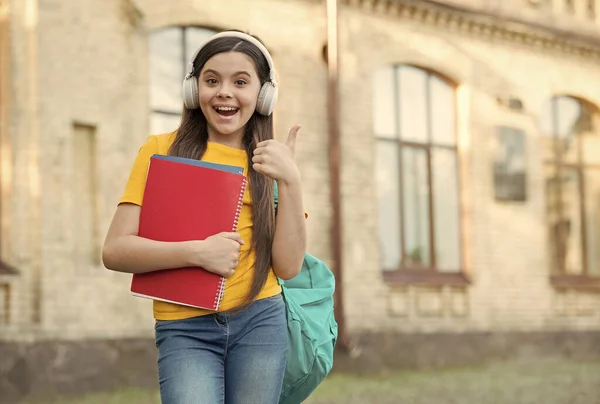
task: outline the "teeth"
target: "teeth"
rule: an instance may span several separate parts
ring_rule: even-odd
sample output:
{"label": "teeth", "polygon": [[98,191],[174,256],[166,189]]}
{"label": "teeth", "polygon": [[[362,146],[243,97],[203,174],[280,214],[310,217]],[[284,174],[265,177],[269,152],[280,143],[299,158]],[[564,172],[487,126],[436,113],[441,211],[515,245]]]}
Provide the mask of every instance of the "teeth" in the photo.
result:
{"label": "teeth", "polygon": [[217,107],[215,108],[219,111],[233,111],[237,110],[237,108],[231,107]]}

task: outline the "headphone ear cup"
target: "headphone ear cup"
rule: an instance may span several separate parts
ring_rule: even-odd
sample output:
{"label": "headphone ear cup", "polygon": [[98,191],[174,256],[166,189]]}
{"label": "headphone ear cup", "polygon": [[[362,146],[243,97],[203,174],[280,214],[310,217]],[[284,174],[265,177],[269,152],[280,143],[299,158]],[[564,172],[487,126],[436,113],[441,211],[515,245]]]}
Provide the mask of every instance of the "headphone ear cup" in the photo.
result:
{"label": "headphone ear cup", "polygon": [[266,93],[267,93],[266,84],[265,85],[264,83],[259,92],[256,106],[256,110],[259,114],[263,115],[266,115],[265,103]]}
{"label": "headphone ear cup", "polygon": [[182,88],[184,104],[186,108],[191,110],[199,108],[199,98],[197,77],[193,76],[185,79],[183,83],[183,88]]}
{"label": "headphone ear cup", "polygon": [[273,112],[278,96],[278,88],[271,83],[268,82],[263,84],[259,93],[256,108],[257,112],[262,115],[269,116]]}

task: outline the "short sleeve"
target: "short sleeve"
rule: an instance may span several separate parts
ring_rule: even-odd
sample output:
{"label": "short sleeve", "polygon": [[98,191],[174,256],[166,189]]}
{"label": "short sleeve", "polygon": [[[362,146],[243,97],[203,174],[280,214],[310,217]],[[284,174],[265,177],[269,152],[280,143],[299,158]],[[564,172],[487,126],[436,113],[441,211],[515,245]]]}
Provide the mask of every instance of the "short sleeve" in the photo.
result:
{"label": "short sleeve", "polygon": [[158,153],[158,142],[155,136],[149,136],[146,142],[139,150],[131,171],[123,194],[118,204],[125,203],[132,203],[141,206],[142,204],[143,197],[148,169],[151,155]]}

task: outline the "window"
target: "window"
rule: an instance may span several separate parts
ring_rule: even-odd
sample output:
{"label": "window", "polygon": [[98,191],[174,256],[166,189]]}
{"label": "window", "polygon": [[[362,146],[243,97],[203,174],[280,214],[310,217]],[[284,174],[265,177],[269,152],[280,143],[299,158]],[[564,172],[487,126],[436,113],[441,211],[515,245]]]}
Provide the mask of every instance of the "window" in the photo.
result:
{"label": "window", "polygon": [[550,243],[550,258],[553,275],[576,277],[600,277],[600,136],[598,132],[598,108],[586,102],[569,96],[558,96],[551,99],[545,106],[542,113],[541,127],[543,146],[546,200],[547,227]]}
{"label": "window", "polygon": [[150,133],[164,133],[173,131],[179,126],[183,104],[181,96],[182,83],[186,73],[188,64],[197,48],[216,32],[208,29],[193,27],[168,27],[153,32],[150,36],[149,44],[150,52],[150,106],[151,110],[150,123]]}
{"label": "window", "polygon": [[526,160],[525,141],[526,137],[524,132],[520,129],[506,126],[497,126],[494,138],[494,154],[493,169],[494,189],[495,199],[498,201],[525,201],[527,196]]}
{"label": "window", "polygon": [[459,187],[455,113],[455,90],[453,85],[439,75],[415,67],[403,65],[382,68],[376,71],[374,79],[373,111],[374,131],[376,138],[376,174],[378,190],[379,231],[381,266],[386,277],[396,273],[397,279],[408,279],[401,274],[412,274],[411,276],[459,273],[462,267],[461,261]]}

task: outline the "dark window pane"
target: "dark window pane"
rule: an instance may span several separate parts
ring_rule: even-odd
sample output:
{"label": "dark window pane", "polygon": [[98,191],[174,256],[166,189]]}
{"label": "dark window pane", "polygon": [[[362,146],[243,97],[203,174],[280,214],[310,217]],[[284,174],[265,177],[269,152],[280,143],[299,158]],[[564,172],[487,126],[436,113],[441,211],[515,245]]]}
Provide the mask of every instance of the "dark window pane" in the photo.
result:
{"label": "dark window pane", "polygon": [[400,136],[402,140],[423,143],[428,143],[428,138],[427,134],[428,128],[427,121],[428,117],[427,108],[427,72],[418,68],[403,66],[397,70],[399,101]]}
{"label": "dark window pane", "polygon": [[456,145],[456,139],[455,133],[456,127],[455,117],[454,88],[446,82],[437,77],[432,75],[429,82],[430,88],[430,102],[431,108],[430,112],[431,132],[432,143],[446,145]]}
{"label": "dark window pane", "polygon": [[376,70],[374,75],[373,98],[373,114],[374,132],[376,136],[387,138],[396,138],[396,125],[395,102],[394,87],[394,71],[392,67],[385,67]]}
{"label": "dark window pane", "polygon": [[494,148],[494,188],[495,198],[499,200],[516,201],[522,201],[526,200],[526,184],[525,135],[520,129],[508,127],[497,127],[494,139],[495,143]]}
{"label": "dark window pane", "polygon": [[435,244],[436,264],[438,271],[455,272],[461,270],[460,253],[460,228],[457,156],[455,151],[444,149],[432,149],[432,175],[435,233]]}
{"label": "dark window pane", "polygon": [[402,197],[404,212],[404,231],[406,247],[406,266],[411,267],[428,266],[432,263],[430,259],[429,210],[429,194],[426,151],[422,149],[405,147],[402,151],[402,172],[403,190]]}
{"label": "dark window pane", "polygon": [[561,204],[562,202],[562,213],[564,229],[558,240],[561,251],[564,251],[562,266],[567,274],[582,274],[582,242],[581,237],[582,233],[581,222],[581,213],[579,181],[580,179],[577,170],[564,167],[562,171],[561,181],[562,193]]}
{"label": "dark window pane", "polygon": [[376,155],[376,175],[378,195],[379,238],[380,252],[380,261],[381,267],[385,270],[395,270],[399,268],[401,263],[400,216],[400,204],[398,146],[396,142],[381,140],[377,142]]}
{"label": "dark window pane", "polygon": [[150,107],[154,110],[163,110],[167,111],[180,112],[182,107],[181,90],[184,68],[182,65],[182,32],[181,28],[176,27],[159,30],[151,34],[149,40],[150,62]]}
{"label": "dark window pane", "polygon": [[[596,109],[587,103],[572,97],[561,96],[554,98],[545,106],[542,115],[541,128],[543,135],[549,131],[547,122],[551,122],[551,132],[556,140],[554,147],[556,158],[551,160],[572,166],[548,166],[552,171],[546,177],[547,214],[551,245],[552,271],[575,275],[583,274],[584,267],[583,230],[582,220],[585,220],[585,232],[587,273],[591,275],[600,274],[600,256],[596,247],[600,236],[599,223],[597,218],[598,194],[600,187],[600,171],[595,171],[590,167],[576,168],[571,165],[592,164],[600,164],[600,142],[595,132]],[[585,200],[583,202],[583,213],[581,204],[582,190],[581,181],[584,181]],[[545,149],[546,158],[550,153],[551,146],[546,142]]]}
{"label": "dark window pane", "polygon": [[594,276],[600,276],[600,170],[589,170],[585,175],[586,180],[585,185],[585,216],[586,230],[587,270],[588,274]]}
{"label": "dark window pane", "polygon": [[551,272],[555,274],[563,272],[563,260],[564,252],[563,243],[559,241],[564,238],[563,233],[566,227],[564,221],[561,220],[560,209],[560,183],[558,175],[557,166],[548,164],[544,166],[545,174],[546,208],[546,215],[548,227],[548,232],[551,267]]}

